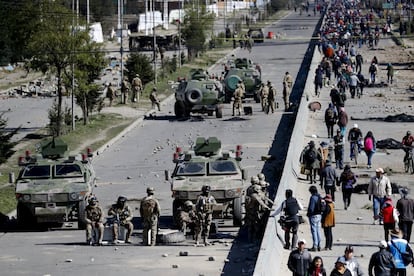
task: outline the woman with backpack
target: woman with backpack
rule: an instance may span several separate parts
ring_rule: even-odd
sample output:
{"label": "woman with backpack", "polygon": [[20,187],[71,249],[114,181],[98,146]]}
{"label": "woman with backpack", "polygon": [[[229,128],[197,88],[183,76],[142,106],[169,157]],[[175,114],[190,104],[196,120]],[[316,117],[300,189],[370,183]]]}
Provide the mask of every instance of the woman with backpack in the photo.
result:
{"label": "woman with backpack", "polygon": [[351,167],[348,165],[346,165],[341,175],[340,174],[339,184],[342,188],[343,200],[344,204],[344,208],[346,211],[349,207],[351,202],[351,198],[353,190],[354,185],[357,181],[356,175],[351,171]]}
{"label": "woman with backpack", "polygon": [[334,205],[331,194],[327,194],[324,199],[326,206],[324,211],[322,214],[322,227],[324,231],[326,243],[325,244],[325,250],[332,250],[333,240],[332,229],[335,225],[335,218]]}
{"label": "woman with backpack", "polygon": [[373,135],[372,131],[368,131],[365,137],[364,138],[364,150],[366,154],[368,159],[367,162],[367,167],[369,170],[372,166],[372,158],[376,150],[376,141]]}

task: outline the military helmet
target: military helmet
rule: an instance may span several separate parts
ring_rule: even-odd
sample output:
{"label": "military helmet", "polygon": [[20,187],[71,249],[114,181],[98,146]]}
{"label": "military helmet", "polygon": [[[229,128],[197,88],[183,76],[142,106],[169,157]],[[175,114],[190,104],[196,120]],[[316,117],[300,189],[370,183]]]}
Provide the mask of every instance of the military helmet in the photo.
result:
{"label": "military helmet", "polygon": [[127,200],[128,199],[124,196],[119,196],[117,200],[118,203],[125,203]]}
{"label": "military helmet", "polygon": [[412,134],[411,131],[407,131],[406,135],[408,136]]}
{"label": "military helmet", "polygon": [[202,188],[202,192],[210,192],[211,188],[209,185],[204,185]]}
{"label": "military helmet", "polygon": [[97,202],[98,201],[96,197],[94,196],[93,196],[89,198],[89,204],[91,205],[95,205]]}
{"label": "military helmet", "polygon": [[251,179],[251,184],[259,184],[259,178],[256,176],[252,176]]}
{"label": "military helmet", "polygon": [[265,175],[263,173],[260,173],[256,176],[260,179],[258,180],[265,180]]}
{"label": "military helmet", "polygon": [[140,76],[137,72],[136,75],[136,77],[139,77]]}
{"label": "military helmet", "polygon": [[146,191],[147,191],[147,194],[154,194],[154,190],[155,191],[153,187],[148,187]]}
{"label": "military helmet", "polygon": [[184,205],[187,207],[192,207],[193,206],[193,202],[190,200],[188,200],[184,202]]}
{"label": "military helmet", "polygon": [[266,181],[264,180],[260,180],[259,183],[260,186],[263,187],[267,187],[268,186]]}
{"label": "military helmet", "polygon": [[261,190],[262,192],[262,187],[259,185],[255,184],[253,188],[254,192],[259,193]]}

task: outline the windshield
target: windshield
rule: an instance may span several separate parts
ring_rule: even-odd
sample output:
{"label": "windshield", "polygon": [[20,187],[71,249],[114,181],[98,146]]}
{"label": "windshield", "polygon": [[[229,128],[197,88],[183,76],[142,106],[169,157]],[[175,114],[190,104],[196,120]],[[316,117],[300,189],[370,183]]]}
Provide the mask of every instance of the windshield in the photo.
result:
{"label": "windshield", "polygon": [[209,165],[209,175],[226,174],[237,174],[237,169],[234,162],[226,160],[221,160],[219,161],[210,162]]}
{"label": "windshield", "polygon": [[83,177],[81,169],[78,164],[60,164],[55,166],[55,177]]}
{"label": "windshield", "polygon": [[189,163],[183,163],[179,164],[176,175],[179,176],[199,175],[205,175],[206,170],[205,166],[206,166],[204,162],[191,162]]}
{"label": "windshield", "polygon": [[29,165],[25,167],[23,172],[22,175],[23,178],[49,178],[51,169],[50,170],[50,165]]}

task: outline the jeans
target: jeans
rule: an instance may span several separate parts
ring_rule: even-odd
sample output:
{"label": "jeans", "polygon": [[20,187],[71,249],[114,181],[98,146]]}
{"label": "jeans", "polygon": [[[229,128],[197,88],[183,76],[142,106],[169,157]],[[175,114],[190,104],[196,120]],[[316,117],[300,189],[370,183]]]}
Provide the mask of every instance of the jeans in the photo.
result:
{"label": "jeans", "polygon": [[367,159],[368,157],[367,164],[369,166],[373,165],[372,164],[372,158],[374,154],[374,151],[366,151]]}
{"label": "jeans", "polygon": [[344,208],[346,211],[349,206],[350,206],[352,193],[353,193],[353,189],[351,188],[346,188],[348,189],[343,188],[342,190],[343,196]]}
{"label": "jeans", "polygon": [[374,219],[378,219],[379,215],[379,211],[383,204],[385,200],[384,201],[384,197],[380,198],[381,197],[374,196],[373,199],[373,207]]}
{"label": "jeans", "polygon": [[316,249],[316,248],[320,248],[321,238],[321,215],[313,215],[311,216],[310,217],[310,227],[312,236],[313,244],[313,248]]}
{"label": "jeans", "polygon": [[338,147],[336,148],[335,149],[335,154],[336,168],[339,169],[343,169],[343,164],[344,148],[342,147]]}

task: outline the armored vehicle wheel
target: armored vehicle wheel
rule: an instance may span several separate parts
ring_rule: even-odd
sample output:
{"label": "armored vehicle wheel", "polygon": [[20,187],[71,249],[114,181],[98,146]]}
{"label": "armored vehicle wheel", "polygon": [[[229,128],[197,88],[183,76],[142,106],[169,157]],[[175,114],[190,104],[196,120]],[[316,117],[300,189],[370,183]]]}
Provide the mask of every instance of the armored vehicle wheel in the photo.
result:
{"label": "armored vehicle wheel", "polygon": [[185,114],[185,107],[183,102],[180,102],[176,101],[174,107],[174,111],[177,118],[183,118]]}
{"label": "armored vehicle wheel", "polygon": [[222,106],[218,106],[218,108],[217,106],[215,111],[216,115],[216,118],[222,118],[223,116],[223,110]]}
{"label": "armored vehicle wheel", "polygon": [[243,224],[243,220],[245,215],[245,208],[244,204],[245,202],[245,198],[246,197],[242,196],[238,198],[235,198],[233,201],[233,225],[236,226],[240,226]]}
{"label": "armored vehicle wheel", "polygon": [[214,111],[213,113],[213,111],[210,111],[206,114],[209,116],[213,116]]}
{"label": "armored vehicle wheel", "polygon": [[228,89],[232,91],[236,90],[237,86],[237,85],[242,79],[237,75],[231,75],[233,76],[229,76],[226,82],[226,85]]}
{"label": "armored vehicle wheel", "polygon": [[83,230],[86,229],[86,225],[85,220],[84,221],[85,216],[86,200],[83,200],[79,202],[78,209],[78,228],[79,230]]}
{"label": "armored vehicle wheel", "polygon": [[172,211],[173,215],[173,219],[174,225],[175,227],[179,227],[180,222],[179,221],[179,210],[182,206],[183,204],[184,203],[179,200],[176,200],[176,198],[173,202]]}
{"label": "armored vehicle wheel", "polygon": [[36,220],[34,216],[31,213],[28,207],[23,205],[19,203],[17,206],[17,222],[19,226],[27,227],[31,226],[32,227],[36,225]]}
{"label": "armored vehicle wheel", "polygon": [[202,92],[198,89],[192,89],[186,93],[186,100],[191,104],[197,104],[201,102],[203,97]]}

